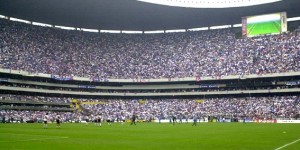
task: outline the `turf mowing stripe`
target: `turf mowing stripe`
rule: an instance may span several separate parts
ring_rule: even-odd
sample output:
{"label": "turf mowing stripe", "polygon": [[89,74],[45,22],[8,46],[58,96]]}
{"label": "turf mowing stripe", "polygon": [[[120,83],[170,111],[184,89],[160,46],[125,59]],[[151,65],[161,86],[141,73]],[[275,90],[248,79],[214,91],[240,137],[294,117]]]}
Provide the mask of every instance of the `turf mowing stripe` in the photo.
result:
{"label": "turf mowing stripe", "polygon": [[46,140],[50,140],[63,139],[70,138],[68,137],[52,136],[38,135],[26,134],[10,133],[1,133],[4,134],[19,135],[24,135],[33,136],[37,136],[48,137],[50,138],[46,138],[32,139],[19,140],[9,141],[0,141],[0,143],[15,142],[20,142],[33,141],[37,141],[41,140],[39,141]]}
{"label": "turf mowing stripe", "polygon": [[294,141],[284,145],[280,147],[275,149],[275,150],[279,150],[293,144],[299,141],[300,141],[300,139],[298,139]]}
{"label": "turf mowing stripe", "polygon": [[15,142],[20,142],[33,141],[37,141],[50,140],[63,139],[70,138],[68,137],[57,137],[55,138],[46,138],[32,139],[21,140],[9,141],[0,141],[0,143]]}
{"label": "turf mowing stripe", "polygon": [[13,133],[0,133],[2,134],[6,134],[15,135],[19,135],[32,136],[37,136],[50,137],[62,137],[60,136],[49,136],[45,135],[31,134],[27,134]]}

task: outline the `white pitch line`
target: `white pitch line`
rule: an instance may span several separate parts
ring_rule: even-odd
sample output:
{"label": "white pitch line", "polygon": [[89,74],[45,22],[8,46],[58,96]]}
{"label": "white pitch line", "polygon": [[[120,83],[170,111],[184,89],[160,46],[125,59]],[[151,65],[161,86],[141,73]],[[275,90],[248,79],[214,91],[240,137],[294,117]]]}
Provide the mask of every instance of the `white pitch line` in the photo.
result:
{"label": "white pitch line", "polygon": [[300,141],[300,139],[298,139],[294,141],[284,145],[280,147],[275,149],[275,150],[279,150],[284,148],[297,142]]}
{"label": "white pitch line", "polygon": [[9,142],[20,142],[33,141],[37,141],[50,140],[63,139],[70,138],[68,137],[56,137],[54,138],[47,138],[33,139],[20,140],[10,141],[0,141],[0,143]]}

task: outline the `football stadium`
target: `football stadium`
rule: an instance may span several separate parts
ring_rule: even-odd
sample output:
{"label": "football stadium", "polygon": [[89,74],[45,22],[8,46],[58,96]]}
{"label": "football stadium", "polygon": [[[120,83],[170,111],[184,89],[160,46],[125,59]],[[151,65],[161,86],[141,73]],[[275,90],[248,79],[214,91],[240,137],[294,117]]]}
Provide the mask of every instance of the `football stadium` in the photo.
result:
{"label": "football stadium", "polygon": [[130,149],[145,150],[264,150],[300,150],[300,0],[50,0],[0,0],[0,150],[29,150],[52,149],[79,150],[85,149],[124,150]]}

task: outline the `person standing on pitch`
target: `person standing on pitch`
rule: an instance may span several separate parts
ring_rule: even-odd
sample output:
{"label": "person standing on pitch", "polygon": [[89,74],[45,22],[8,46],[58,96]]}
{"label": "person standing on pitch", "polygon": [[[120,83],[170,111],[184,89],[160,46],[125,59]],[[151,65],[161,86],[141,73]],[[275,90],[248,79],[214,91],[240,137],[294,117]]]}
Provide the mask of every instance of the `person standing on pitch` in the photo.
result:
{"label": "person standing on pitch", "polygon": [[121,118],[121,124],[124,125],[125,123],[125,119],[126,121],[125,116],[122,115]]}
{"label": "person standing on pitch", "polygon": [[174,115],[172,115],[172,120],[174,126],[176,121],[176,116]]}
{"label": "person standing on pitch", "polygon": [[102,120],[103,120],[101,116],[102,115],[98,115],[98,122],[99,126],[102,126]]}
{"label": "person standing on pitch", "polygon": [[187,114],[185,117],[186,121],[187,124],[188,122],[189,116],[188,118]]}
{"label": "person standing on pitch", "polygon": [[85,117],[86,125],[87,127],[89,120],[89,116],[87,115]]}
{"label": "person standing on pitch", "polygon": [[161,120],[162,118],[160,114],[158,117],[159,125],[161,122]]}
{"label": "person standing on pitch", "polygon": [[192,126],[196,126],[197,122],[197,119],[196,114],[193,118],[193,122]]}
{"label": "person standing on pitch", "polygon": [[179,119],[179,123],[182,124],[182,120],[183,118],[182,114],[180,114]]}
{"label": "person standing on pitch", "polygon": [[136,125],[135,120],[136,122],[136,115],[133,114],[132,118],[131,119],[131,125],[134,125],[132,124]]}
{"label": "person standing on pitch", "polygon": [[48,128],[48,121],[49,117],[47,112],[46,115],[45,114],[43,118],[44,122],[44,127],[45,129]]}
{"label": "person standing on pitch", "polygon": [[59,114],[57,114],[56,117],[56,128],[60,128],[61,118]]}

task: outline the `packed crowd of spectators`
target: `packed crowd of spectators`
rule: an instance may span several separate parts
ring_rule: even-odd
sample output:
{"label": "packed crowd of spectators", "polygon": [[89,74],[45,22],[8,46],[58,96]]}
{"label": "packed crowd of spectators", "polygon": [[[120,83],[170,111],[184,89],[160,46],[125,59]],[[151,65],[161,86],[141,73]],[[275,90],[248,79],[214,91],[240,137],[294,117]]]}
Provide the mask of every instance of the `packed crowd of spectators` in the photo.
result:
{"label": "packed crowd of spectators", "polygon": [[13,110],[0,110],[0,122],[4,123],[5,122],[10,122],[10,123],[14,122],[23,123],[27,122],[29,123],[38,122],[42,122],[43,120],[43,116],[47,113],[49,113],[49,121],[55,122],[55,117],[56,115],[60,115],[62,116],[62,120],[60,121],[67,122],[74,119],[74,118],[78,118],[82,115],[71,112],[62,112],[44,111],[35,111],[25,110],[21,111]]}
{"label": "packed crowd of spectators", "polygon": [[194,32],[145,35],[111,34],[99,33],[89,33],[78,31],[69,31],[58,29],[43,27],[39,27],[7,20],[0,18],[0,68],[19,70],[24,70],[33,73],[42,73],[62,75],[71,75],[83,77],[97,78],[124,78],[131,79],[138,78],[184,77],[199,76],[203,77],[210,76],[214,77],[219,76],[234,75],[255,74],[300,71],[299,63],[300,47],[300,38],[299,31],[284,33],[277,35],[267,35],[258,37],[238,39],[235,36],[233,29],[225,29]]}
{"label": "packed crowd of spectators", "polygon": [[292,118],[299,114],[300,114],[300,98],[297,96],[286,96],[284,97],[258,97],[236,98],[216,98],[201,100],[179,99],[148,100],[113,100],[105,101],[104,100],[105,104],[90,105],[83,106],[92,112],[96,114],[101,114],[107,117],[117,118],[120,116],[124,116],[129,119],[132,114],[136,114],[142,119],[147,120],[150,118],[162,118],[166,119],[174,115],[178,118],[191,118],[195,115],[206,116],[234,116],[241,117],[245,116],[263,118],[272,118],[276,117],[285,118]]}
{"label": "packed crowd of spectators", "polygon": [[36,102],[51,103],[68,104],[71,102],[71,98],[52,97],[36,96],[17,95],[5,94],[0,94],[0,100],[6,101],[29,102]]}
{"label": "packed crowd of spectators", "polygon": [[[125,100],[115,99],[111,100],[83,99],[78,99],[78,101],[82,102],[80,105],[84,111],[68,112],[51,112],[47,111],[51,116],[55,116],[56,114],[60,114],[64,121],[76,121],[88,119],[92,121],[95,116],[100,115],[102,119],[117,120],[130,119],[132,115],[137,115],[140,120],[161,119],[168,119],[171,117],[175,116],[179,119],[190,119],[195,116],[202,117],[214,116],[215,117],[243,117],[267,119],[282,118],[300,118],[300,96],[275,96],[273,97],[257,97],[235,98],[212,98],[200,100],[182,99],[153,99]],[[0,110],[0,117],[9,118],[13,117],[16,120],[21,117],[26,118],[25,120],[32,119],[40,120],[46,111],[28,111]],[[97,104],[84,104],[83,102],[100,102]]]}
{"label": "packed crowd of spectators", "polygon": [[[122,78],[133,79],[138,78],[185,77],[198,76],[203,77],[210,76],[214,77],[218,76],[289,72],[300,71],[300,32],[296,31],[274,35],[268,35],[250,38],[236,39],[233,29],[227,29],[193,32],[146,35],[111,34],[88,33],[79,31],[69,31],[51,28],[41,27],[0,19],[0,68],[19,70],[23,70],[33,73],[43,73],[61,75],[70,75],[94,78]],[[154,118],[167,119],[171,116],[177,116],[177,118],[191,118],[196,115],[203,116],[244,116],[264,118],[292,118],[300,114],[300,101],[299,96],[285,96],[281,97],[259,97],[237,98],[219,98],[200,100],[183,99],[141,100],[107,100],[77,99],[81,101],[98,101],[103,103],[94,105],[81,104],[89,114],[75,112],[48,112],[53,117],[58,113],[62,116],[64,121],[73,120],[83,120],[87,117],[91,118],[96,115],[100,115],[104,118],[124,118],[128,119],[134,114],[138,115],[139,119],[145,119]],[[0,118],[16,120],[40,120],[47,111],[28,111],[0,110]],[[70,103],[71,98],[64,98],[33,96],[0,95],[0,100],[11,100],[45,102]]]}
{"label": "packed crowd of spectators", "polygon": [[[4,94],[0,94],[0,109],[7,110],[29,110],[34,111],[38,110],[49,111],[54,111],[52,110],[64,112],[65,111],[71,111],[75,109],[70,105],[71,98],[67,98],[54,97],[34,96],[18,95]],[[17,118],[20,118],[16,116],[18,115],[13,115]]]}

